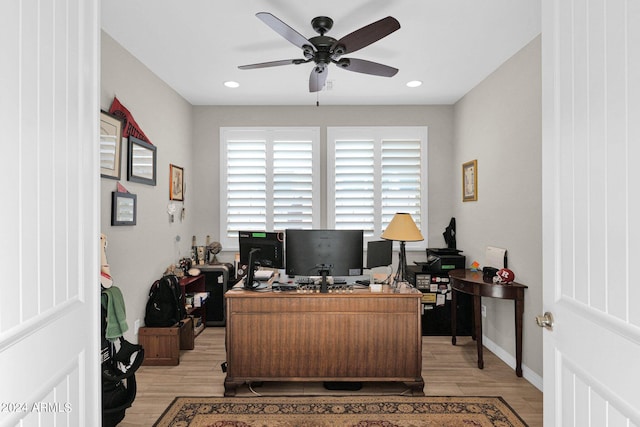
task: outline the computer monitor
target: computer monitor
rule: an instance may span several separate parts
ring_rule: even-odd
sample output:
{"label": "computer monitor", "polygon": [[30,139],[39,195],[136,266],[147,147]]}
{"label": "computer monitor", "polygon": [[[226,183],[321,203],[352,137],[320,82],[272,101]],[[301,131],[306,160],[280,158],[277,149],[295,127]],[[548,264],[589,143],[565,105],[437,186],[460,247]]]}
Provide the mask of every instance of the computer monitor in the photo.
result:
{"label": "computer monitor", "polygon": [[335,276],[358,276],[362,274],[363,266],[363,230],[339,230],[309,229],[305,230],[287,229],[285,236],[286,274],[290,276],[330,275]]}
{"label": "computer monitor", "polygon": [[392,247],[393,241],[389,240],[381,240],[379,241],[369,241],[367,244],[367,267],[369,269],[381,266],[388,266],[392,264]]}
{"label": "computer monitor", "polygon": [[239,231],[239,241],[240,263],[249,265],[249,254],[251,249],[259,249],[258,253],[254,253],[254,262],[264,267],[281,269],[284,268],[284,232],[248,231]]}
{"label": "computer monitor", "polygon": [[253,289],[257,288],[259,284],[254,279],[255,268],[260,267],[277,268],[279,269],[284,268],[284,241],[284,232],[250,231],[240,231],[238,235],[239,237],[240,263],[247,265],[247,274],[244,281],[244,289]]}

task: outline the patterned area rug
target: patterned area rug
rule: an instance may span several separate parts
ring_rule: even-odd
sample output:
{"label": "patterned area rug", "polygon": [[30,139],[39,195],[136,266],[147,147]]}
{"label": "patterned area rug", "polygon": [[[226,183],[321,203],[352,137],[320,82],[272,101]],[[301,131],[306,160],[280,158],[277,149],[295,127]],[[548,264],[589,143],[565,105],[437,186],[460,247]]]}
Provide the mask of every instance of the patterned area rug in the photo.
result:
{"label": "patterned area rug", "polygon": [[177,397],[153,426],[158,427],[363,427],[487,427],[491,426],[508,427],[526,427],[526,423],[517,415],[501,397],[410,397],[388,396],[366,397],[324,397],[282,397],[274,398],[258,397],[248,398],[198,397]]}

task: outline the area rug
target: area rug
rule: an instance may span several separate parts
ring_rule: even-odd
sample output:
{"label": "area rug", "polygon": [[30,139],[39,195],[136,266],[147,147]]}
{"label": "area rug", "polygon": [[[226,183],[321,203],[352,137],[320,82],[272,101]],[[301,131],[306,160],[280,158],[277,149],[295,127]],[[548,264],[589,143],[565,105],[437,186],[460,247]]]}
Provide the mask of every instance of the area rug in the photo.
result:
{"label": "area rug", "polygon": [[526,427],[526,423],[519,417],[501,397],[403,397],[399,396],[337,397],[324,396],[320,397],[251,397],[247,398],[199,397],[176,397],[153,427],[375,427]]}

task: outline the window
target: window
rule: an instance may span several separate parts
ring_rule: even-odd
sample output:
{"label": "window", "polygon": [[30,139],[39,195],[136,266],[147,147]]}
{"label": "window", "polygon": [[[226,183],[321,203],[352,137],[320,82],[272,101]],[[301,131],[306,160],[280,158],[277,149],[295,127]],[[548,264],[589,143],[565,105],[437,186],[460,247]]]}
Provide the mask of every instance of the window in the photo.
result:
{"label": "window", "polygon": [[[328,191],[327,214],[329,228],[344,229],[358,228],[364,229],[366,240],[377,240],[391,220],[396,212],[406,212],[411,214],[419,229],[425,229],[427,222],[426,190],[427,186],[427,127],[328,127],[327,132]],[[425,242],[413,244],[414,248],[425,247]]]}
{"label": "window", "polygon": [[223,247],[236,248],[238,244],[237,234],[238,230],[283,230],[287,228],[318,228],[320,224],[320,201],[319,128],[221,128],[221,200],[227,203],[221,203],[221,242]]}

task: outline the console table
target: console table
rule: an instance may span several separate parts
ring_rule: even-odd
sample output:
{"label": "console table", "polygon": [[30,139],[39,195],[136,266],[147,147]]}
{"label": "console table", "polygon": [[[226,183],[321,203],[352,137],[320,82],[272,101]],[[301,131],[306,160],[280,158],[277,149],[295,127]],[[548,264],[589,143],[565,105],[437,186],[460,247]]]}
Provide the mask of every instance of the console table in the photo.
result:
{"label": "console table", "polygon": [[405,382],[415,395],[424,395],[424,382],[422,377],[421,292],[411,288],[402,293],[383,292],[374,293],[367,290],[355,290],[351,293],[336,293],[258,292],[232,289],[225,294],[227,309],[226,342],[227,360],[227,374],[224,382],[225,396],[234,396],[238,386],[248,382],[275,381],[341,381],[354,382],[383,381]]}
{"label": "console table", "polygon": [[483,357],[481,303],[481,297],[488,297],[515,300],[516,369],[516,375],[522,378],[522,336],[524,301],[524,291],[527,286],[514,282],[507,285],[483,281],[483,272],[461,269],[449,271],[449,276],[451,280],[452,294],[452,344],[456,345],[456,296],[457,292],[473,295],[474,331],[477,348],[478,368],[482,370],[484,366]]}

